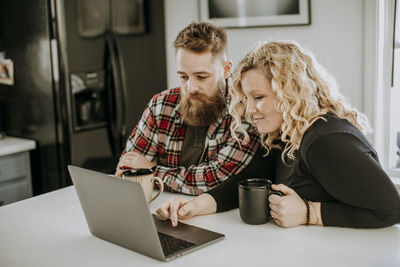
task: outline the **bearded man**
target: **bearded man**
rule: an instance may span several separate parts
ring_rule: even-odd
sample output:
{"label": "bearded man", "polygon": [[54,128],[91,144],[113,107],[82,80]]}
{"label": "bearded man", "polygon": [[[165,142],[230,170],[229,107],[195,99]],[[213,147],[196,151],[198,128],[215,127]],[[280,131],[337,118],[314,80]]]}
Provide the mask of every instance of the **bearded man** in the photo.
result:
{"label": "bearded man", "polygon": [[164,91],[154,96],[147,106],[140,121],[129,137],[125,149],[120,158],[115,175],[121,177],[123,171],[128,168],[154,168],[154,175],[162,179],[166,188],[172,191],[195,195],[200,194],[216,186],[229,177],[238,173],[248,165],[255,153],[259,145],[259,138],[255,130],[248,125],[242,125],[248,130],[250,137],[248,144],[240,144],[231,137],[230,127],[232,119],[228,112],[229,101],[228,88],[228,81],[232,68],[232,61],[228,60],[226,55],[227,43],[227,37],[224,29],[208,23],[192,23],[180,32],[174,42],[176,64],[180,87]]}

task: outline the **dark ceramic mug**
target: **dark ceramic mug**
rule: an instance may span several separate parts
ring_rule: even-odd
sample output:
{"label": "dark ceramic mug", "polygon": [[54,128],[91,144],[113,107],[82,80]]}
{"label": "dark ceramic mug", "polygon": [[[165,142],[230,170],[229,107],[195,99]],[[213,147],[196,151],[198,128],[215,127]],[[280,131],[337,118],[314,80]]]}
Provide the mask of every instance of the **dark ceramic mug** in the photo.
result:
{"label": "dark ceramic mug", "polygon": [[253,178],[240,181],[238,186],[239,194],[239,206],[240,216],[242,220],[246,223],[251,224],[263,224],[269,221],[270,217],[270,213],[269,202],[268,197],[272,194],[283,196],[284,194],[279,191],[275,191],[271,189],[272,182],[270,180],[259,178]]}

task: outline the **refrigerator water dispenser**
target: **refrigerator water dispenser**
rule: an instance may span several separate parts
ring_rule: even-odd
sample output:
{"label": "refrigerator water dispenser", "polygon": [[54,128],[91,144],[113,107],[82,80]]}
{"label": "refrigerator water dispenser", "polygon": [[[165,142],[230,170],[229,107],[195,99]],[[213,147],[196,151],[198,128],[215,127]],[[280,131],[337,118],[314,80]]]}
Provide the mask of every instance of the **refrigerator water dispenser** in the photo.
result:
{"label": "refrigerator water dispenser", "polygon": [[89,72],[71,73],[71,79],[72,103],[73,122],[74,130],[77,131],[87,130],[105,126],[106,125],[105,110],[105,101],[104,78],[104,72],[102,69],[101,71]]}

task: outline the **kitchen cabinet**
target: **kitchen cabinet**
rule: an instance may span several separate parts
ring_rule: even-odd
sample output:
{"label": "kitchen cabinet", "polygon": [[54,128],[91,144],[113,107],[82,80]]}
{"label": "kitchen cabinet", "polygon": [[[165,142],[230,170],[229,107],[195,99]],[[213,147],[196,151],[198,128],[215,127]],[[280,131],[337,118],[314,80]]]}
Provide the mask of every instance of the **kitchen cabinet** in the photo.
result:
{"label": "kitchen cabinet", "polygon": [[1,139],[0,140],[0,206],[12,203],[32,196],[32,183],[29,151],[35,149],[36,146],[35,141],[12,137],[6,137]]}

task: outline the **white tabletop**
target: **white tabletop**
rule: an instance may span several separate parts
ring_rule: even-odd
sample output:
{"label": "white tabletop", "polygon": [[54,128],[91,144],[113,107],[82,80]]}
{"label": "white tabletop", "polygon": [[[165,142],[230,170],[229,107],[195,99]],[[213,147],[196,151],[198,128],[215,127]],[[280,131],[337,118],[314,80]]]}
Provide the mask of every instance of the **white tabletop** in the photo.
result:
{"label": "white tabletop", "polygon": [[[241,221],[237,209],[223,213],[197,217],[184,221],[196,225],[226,234],[225,239],[167,263],[161,262],[99,239],[90,234],[74,188],[71,186],[63,189],[5,206],[0,208],[0,267],[27,266],[31,267],[62,266],[202,266],[308,266],[400,266],[400,225],[379,229],[363,230],[333,227],[303,226],[287,229],[280,228],[272,222],[257,226],[247,225]],[[152,211],[162,202],[170,198],[174,194],[164,193],[151,206]]]}
{"label": "white tabletop", "polygon": [[35,149],[36,145],[34,141],[32,140],[14,137],[9,137],[7,136],[0,139],[0,156],[3,156],[16,153],[23,152]]}

